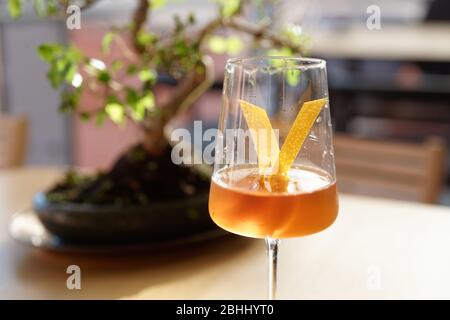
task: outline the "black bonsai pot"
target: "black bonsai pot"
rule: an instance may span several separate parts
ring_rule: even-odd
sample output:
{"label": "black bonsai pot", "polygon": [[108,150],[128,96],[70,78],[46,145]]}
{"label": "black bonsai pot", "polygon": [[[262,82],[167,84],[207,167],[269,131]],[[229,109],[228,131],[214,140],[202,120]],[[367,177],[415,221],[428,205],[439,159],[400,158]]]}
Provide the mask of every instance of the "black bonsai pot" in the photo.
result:
{"label": "black bonsai pot", "polygon": [[158,241],[183,237],[217,228],[209,217],[208,210],[208,194],[204,193],[189,198],[160,201],[147,206],[123,207],[74,203],[53,203],[49,201],[44,193],[38,193],[33,201],[34,208],[40,220],[49,231],[66,242],[77,243],[102,244],[140,242],[145,241]]}

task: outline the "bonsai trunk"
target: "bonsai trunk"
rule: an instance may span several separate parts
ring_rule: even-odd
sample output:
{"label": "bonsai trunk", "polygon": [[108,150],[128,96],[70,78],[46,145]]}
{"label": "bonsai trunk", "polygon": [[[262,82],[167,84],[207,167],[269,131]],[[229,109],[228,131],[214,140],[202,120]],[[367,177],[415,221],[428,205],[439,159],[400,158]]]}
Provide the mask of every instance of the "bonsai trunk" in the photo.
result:
{"label": "bonsai trunk", "polygon": [[155,156],[159,155],[169,146],[169,142],[166,138],[164,134],[164,125],[162,121],[152,121],[151,126],[143,127],[143,136],[142,143],[143,147],[150,155]]}
{"label": "bonsai trunk", "polygon": [[158,107],[159,114],[155,116],[148,116],[142,124],[144,132],[143,145],[145,149],[152,155],[159,155],[169,144],[164,134],[164,129],[167,123],[179,113],[184,112],[202,96],[210,87],[214,80],[214,68],[212,59],[208,56],[204,56],[198,67],[199,70],[192,71],[185,75],[176,87],[173,95],[166,103]]}

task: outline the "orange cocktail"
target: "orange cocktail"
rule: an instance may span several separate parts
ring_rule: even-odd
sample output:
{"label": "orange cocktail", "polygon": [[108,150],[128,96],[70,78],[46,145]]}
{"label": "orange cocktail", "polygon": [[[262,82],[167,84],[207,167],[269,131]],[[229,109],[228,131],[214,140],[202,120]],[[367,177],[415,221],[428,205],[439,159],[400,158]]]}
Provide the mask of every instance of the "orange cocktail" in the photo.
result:
{"label": "orange cocktail", "polygon": [[248,57],[228,60],[225,70],[223,97],[215,149],[215,163],[210,192],[209,211],[214,222],[222,228],[239,235],[265,239],[267,251],[269,283],[268,289],[269,299],[275,299],[276,293],[279,238],[299,237],[319,232],[328,227],[335,221],[338,210],[335,164],[332,140],[332,132],[326,74],[326,61],[316,59],[282,57]]}
{"label": "orange cocktail", "polygon": [[268,237],[275,238],[283,238],[303,236],[321,231],[331,225],[336,218],[338,210],[338,204],[336,188],[336,184],[328,174],[322,170],[303,166],[294,166],[288,171],[285,185],[281,189],[276,187],[270,178],[260,176],[257,166],[245,166],[225,168],[216,172],[213,177],[210,194],[209,211],[214,222],[224,229],[234,233],[249,237],[262,238]]}

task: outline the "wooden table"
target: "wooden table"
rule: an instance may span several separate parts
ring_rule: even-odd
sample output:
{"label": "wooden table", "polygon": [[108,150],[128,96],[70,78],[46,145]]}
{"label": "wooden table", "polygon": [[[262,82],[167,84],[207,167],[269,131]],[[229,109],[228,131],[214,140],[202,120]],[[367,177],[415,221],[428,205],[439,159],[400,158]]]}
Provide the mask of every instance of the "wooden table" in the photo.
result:
{"label": "wooden table", "polygon": [[[238,298],[263,299],[266,295],[266,269],[263,241],[232,237],[164,253],[112,256],[67,255],[44,252],[24,247],[10,239],[6,232],[8,220],[12,213],[29,206],[31,197],[35,192],[44,188],[61,175],[61,169],[28,168],[0,171],[0,292],[0,299],[29,298],[87,299],[94,298],[142,298],[155,299],[188,298],[197,299]],[[308,237],[283,241],[280,254],[279,298],[309,299],[314,298],[450,298],[450,208],[351,196],[340,195],[340,215],[336,223],[324,232]],[[81,290],[67,290],[66,285],[66,267],[74,263],[81,267]]]}

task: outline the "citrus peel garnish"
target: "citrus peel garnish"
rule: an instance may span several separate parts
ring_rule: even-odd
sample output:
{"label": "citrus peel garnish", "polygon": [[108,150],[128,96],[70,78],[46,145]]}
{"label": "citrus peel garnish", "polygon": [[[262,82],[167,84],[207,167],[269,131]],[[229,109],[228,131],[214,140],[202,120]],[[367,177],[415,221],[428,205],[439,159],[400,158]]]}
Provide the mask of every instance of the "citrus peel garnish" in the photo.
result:
{"label": "citrus peel garnish", "polygon": [[326,104],[327,100],[326,97],[321,99],[305,102],[301,108],[285,140],[279,154],[279,166],[277,172],[279,174],[286,174],[295,160],[312,128],[317,118],[321,111],[322,107]]}
{"label": "citrus peel garnish", "polygon": [[260,107],[242,100],[239,101],[253,141],[258,159],[258,164],[261,173],[265,173],[269,169],[276,164],[278,160],[279,150],[278,139],[275,134],[266,111]]}
{"label": "citrus peel garnish", "polygon": [[261,176],[260,179],[260,185],[264,187],[266,183],[265,174],[270,168],[270,174],[267,179],[272,191],[281,191],[286,190],[288,182],[287,172],[291,167],[323,107],[328,102],[325,98],[305,102],[302,106],[283,144],[281,150],[279,150],[278,142],[266,111],[260,107],[245,101],[240,100],[241,107],[251,133],[252,139],[256,149]]}

